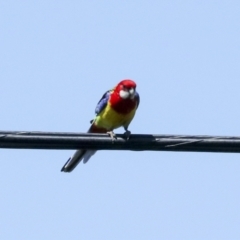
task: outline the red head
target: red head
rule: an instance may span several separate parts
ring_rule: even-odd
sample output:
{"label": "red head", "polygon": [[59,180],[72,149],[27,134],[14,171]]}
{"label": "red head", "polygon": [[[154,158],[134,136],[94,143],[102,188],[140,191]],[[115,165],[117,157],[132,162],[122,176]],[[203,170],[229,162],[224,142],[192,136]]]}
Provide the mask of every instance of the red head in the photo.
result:
{"label": "red head", "polygon": [[120,82],[118,84],[115,88],[114,91],[117,92],[122,99],[126,99],[130,98],[130,99],[134,98],[135,93],[136,89],[136,83],[133,81],[129,79],[125,79],[127,80],[123,80]]}
{"label": "red head", "polygon": [[113,109],[119,113],[126,114],[130,113],[132,111],[137,108],[139,102],[139,98],[137,93],[136,95],[136,84],[134,81],[127,79],[118,83],[118,84],[114,89],[112,95],[111,93],[110,103]]}

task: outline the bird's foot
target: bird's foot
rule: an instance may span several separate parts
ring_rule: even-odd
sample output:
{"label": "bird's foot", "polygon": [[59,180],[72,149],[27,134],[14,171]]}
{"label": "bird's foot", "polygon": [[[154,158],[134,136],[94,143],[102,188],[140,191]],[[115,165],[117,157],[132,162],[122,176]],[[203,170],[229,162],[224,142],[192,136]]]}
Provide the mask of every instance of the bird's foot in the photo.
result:
{"label": "bird's foot", "polygon": [[125,135],[127,140],[129,140],[131,133],[131,132],[132,131],[126,130],[124,134]]}
{"label": "bird's foot", "polygon": [[117,138],[114,132],[112,131],[108,131],[107,134],[109,135],[112,140],[113,143],[115,140],[116,138],[117,140]]}

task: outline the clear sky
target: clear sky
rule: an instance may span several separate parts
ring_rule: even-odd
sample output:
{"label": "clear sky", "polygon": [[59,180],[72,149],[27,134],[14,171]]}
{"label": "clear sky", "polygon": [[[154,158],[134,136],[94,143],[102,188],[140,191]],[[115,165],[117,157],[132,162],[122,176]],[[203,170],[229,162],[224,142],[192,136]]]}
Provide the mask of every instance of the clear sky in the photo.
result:
{"label": "clear sky", "polygon": [[[240,135],[239,89],[240,83],[240,1],[225,0],[221,1],[105,1],[14,1],[10,0],[0,2],[0,90],[1,130],[87,132],[97,102],[105,91],[113,87],[124,78],[135,79],[142,103],[129,129],[134,133],[165,134]],[[59,150],[18,150],[0,149],[0,179],[1,183],[0,214],[0,238],[9,240],[44,239],[102,239],[106,240],[151,239],[182,240],[193,239],[240,239],[240,154],[151,152],[111,151],[99,151],[86,165],[80,164],[70,175],[59,171],[73,151]],[[121,133],[123,129],[115,131]]]}

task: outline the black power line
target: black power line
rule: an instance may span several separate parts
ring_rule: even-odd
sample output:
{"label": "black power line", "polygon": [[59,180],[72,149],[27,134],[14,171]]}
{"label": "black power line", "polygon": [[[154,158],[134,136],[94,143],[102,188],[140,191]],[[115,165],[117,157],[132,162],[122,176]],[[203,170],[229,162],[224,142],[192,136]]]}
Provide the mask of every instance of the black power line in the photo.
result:
{"label": "black power line", "polygon": [[146,150],[151,151],[178,151],[201,152],[225,152],[240,153],[240,137],[209,136],[177,135],[161,135],[139,134],[132,134],[128,142],[123,134],[117,134],[117,139],[113,142],[107,134],[74,133],[60,132],[35,132],[13,131],[0,131],[0,148],[31,149],[78,149],[82,148],[86,149],[103,150],[127,150],[142,151]]}

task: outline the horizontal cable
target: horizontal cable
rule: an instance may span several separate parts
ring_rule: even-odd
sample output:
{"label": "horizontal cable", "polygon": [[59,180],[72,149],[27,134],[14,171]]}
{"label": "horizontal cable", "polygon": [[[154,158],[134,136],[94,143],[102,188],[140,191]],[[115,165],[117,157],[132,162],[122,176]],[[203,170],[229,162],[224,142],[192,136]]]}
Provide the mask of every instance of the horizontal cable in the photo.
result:
{"label": "horizontal cable", "polygon": [[113,143],[108,134],[77,133],[61,132],[38,132],[16,131],[0,131],[0,148],[27,149],[78,149],[83,148],[83,149],[106,150],[125,150],[142,151],[146,150],[151,151],[178,151],[201,152],[225,152],[240,153],[240,137],[213,136],[187,135],[162,135],[140,134],[132,134],[129,140],[126,140],[124,134],[117,134],[117,138]]}

